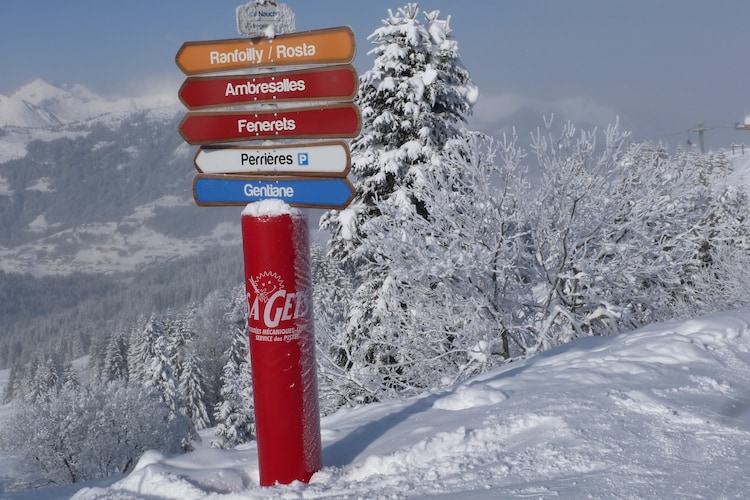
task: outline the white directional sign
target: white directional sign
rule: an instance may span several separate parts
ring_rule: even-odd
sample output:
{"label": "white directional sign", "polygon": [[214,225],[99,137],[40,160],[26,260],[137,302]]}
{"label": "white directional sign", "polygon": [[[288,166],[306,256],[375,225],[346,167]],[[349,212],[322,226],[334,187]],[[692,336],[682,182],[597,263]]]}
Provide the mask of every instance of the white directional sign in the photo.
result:
{"label": "white directional sign", "polygon": [[275,175],[346,177],[350,168],[351,158],[348,146],[343,140],[313,143],[299,143],[284,145],[249,147],[240,146],[236,147],[206,146],[199,149],[194,161],[197,171],[208,174],[220,174],[259,173]]}

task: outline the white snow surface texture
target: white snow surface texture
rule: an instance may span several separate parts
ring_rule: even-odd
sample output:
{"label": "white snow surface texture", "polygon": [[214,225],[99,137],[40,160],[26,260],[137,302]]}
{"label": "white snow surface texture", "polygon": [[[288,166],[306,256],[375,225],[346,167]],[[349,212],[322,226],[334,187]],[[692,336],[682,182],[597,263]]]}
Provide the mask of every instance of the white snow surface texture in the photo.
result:
{"label": "white snow surface texture", "polygon": [[[74,500],[128,499],[232,499],[265,498],[300,499],[333,498],[712,498],[747,498],[750,474],[750,310],[741,310],[690,320],[658,324],[612,337],[585,338],[462,383],[449,390],[432,390],[418,397],[341,410],[322,419],[324,467],[308,483],[259,487],[256,447],[252,443],[231,451],[214,450],[203,445],[190,454],[174,456],[146,453],[132,473],[115,481],[91,483],[73,495]],[[33,498],[50,498],[51,491],[38,490]]]}

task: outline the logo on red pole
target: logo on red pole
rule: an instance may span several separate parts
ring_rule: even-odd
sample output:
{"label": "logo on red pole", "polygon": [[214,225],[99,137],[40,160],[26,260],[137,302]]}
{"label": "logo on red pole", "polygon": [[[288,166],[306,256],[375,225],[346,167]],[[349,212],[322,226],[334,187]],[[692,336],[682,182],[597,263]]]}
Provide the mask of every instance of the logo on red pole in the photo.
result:
{"label": "logo on red pole", "polygon": [[264,324],[265,328],[252,328],[250,333],[254,335],[255,340],[276,342],[296,340],[300,338],[300,331],[296,325],[287,325],[287,323],[305,317],[307,310],[305,293],[290,292],[285,288],[283,278],[273,271],[265,271],[256,276],[248,278],[247,295],[250,321]]}

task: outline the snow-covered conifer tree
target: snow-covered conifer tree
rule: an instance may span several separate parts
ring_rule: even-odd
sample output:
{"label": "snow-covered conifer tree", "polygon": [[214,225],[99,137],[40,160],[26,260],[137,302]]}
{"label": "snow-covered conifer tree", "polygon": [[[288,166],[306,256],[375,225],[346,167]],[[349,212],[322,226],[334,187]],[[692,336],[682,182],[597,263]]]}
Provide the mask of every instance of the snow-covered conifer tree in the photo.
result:
{"label": "snow-covered conifer tree", "polygon": [[142,327],[137,326],[132,329],[129,343],[128,358],[127,356],[129,380],[143,384],[146,379],[146,371],[148,370],[155,355],[154,349],[158,338],[162,335],[164,330],[162,322],[160,318],[152,314]]}
{"label": "snow-covered conifer tree", "polygon": [[128,348],[128,341],[127,337],[123,331],[117,330],[110,338],[107,345],[105,354],[103,371],[102,376],[105,380],[118,380],[116,379],[128,380],[128,368],[127,364]]}
{"label": "snow-covered conifer tree", "polygon": [[[425,171],[439,164],[449,140],[464,134],[464,122],[477,96],[477,90],[459,59],[457,42],[451,37],[449,19],[441,21],[437,12],[426,13],[426,23],[420,22],[417,4],[408,4],[394,13],[390,11],[382,26],[371,35],[374,45],[375,65],[361,77],[357,101],[362,111],[363,132],[352,144],[352,170],[357,191],[355,198],[346,210],[326,214],[321,220],[321,228],[331,233],[328,256],[343,265],[352,277],[353,293],[345,324],[345,345],[341,346],[341,365],[371,371],[396,362],[393,345],[374,332],[392,312],[388,308],[404,306],[396,301],[386,302],[383,297],[411,277],[388,272],[389,261],[383,258],[378,234],[368,232],[367,227],[374,219],[394,217],[394,212],[384,214],[381,207],[388,200],[402,207],[398,214],[402,222],[417,217],[428,218],[427,201],[419,198],[419,186],[423,182]],[[413,234],[411,244],[420,245],[420,234]]]}
{"label": "snow-covered conifer tree", "polygon": [[72,388],[76,388],[80,386],[80,381],[76,370],[71,361],[67,361],[64,365],[62,374],[61,387],[68,389]]}
{"label": "snow-covered conifer tree", "polygon": [[43,363],[38,365],[28,385],[25,396],[27,400],[33,402],[41,400],[48,400],[56,395],[60,388],[58,368],[55,363],[51,358],[47,358]]}
{"label": "snow-covered conifer tree", "polygon": [[202,429],[208,426],[210,422],[204,401],[203,376],[201,368],[200,359],[192,348],[185,349],[179,379],[178,392],[184,404],[188,416],[194,424],[196,430]]}
{"label": "snow-covered conifer tree", "polygon": [[5,403],[9,403],[15,397],[16,393],[16,389],[19,382],[18,377],[18,365],[14,363],[10,366],[8,377],[3,393],[2,402]]}
{"label": "snow-covered conifer tree", "polygon": [[145,387],[161,395],[162,399],[173,414],[177,414],[182,406],[182,401],[177,389],[177,375],[175,367],[173,363],[172,345],[169,343],[170,339],[165,334],[156,339],[153,349],[153,355],[144,373],[144,377],[142,382]]}
{"label": "snow-covered conifer tree", "polygon": [[214,409],[214,418],[217,423],[215,431],[216,439],[211,442],[212,446],[219,448],[231,448],[238,444],[246,442],[254,437],[254,409],[251,376],[249,361],[249,340],[246,330],[237,328],[227,355],[227,360],[222,375],[222,386],[220,392],[220,401]]}
{"label": "snow-covered conifer tree", "polygon": [[355,198],[346,210],[326,213],[321,221],[321,227],[333,233],[329,253],[350,265],[368,259],[369,248],[357,251],[366,239],[360,228],[366,220],[378,216],[378,203],[401,189],[407,189],[419,180],[419,170],[442,150],[448,139],[463,134],[462,125],[472,108],[477,92],[458,56],[457,42],[450,37],[449,20],[439,20],[437,12],[429,13],[427,26],[418,20],[419,9],[416,4],[408,4],[394,13],[390,11],[382,26],[370,36],[376,46],[372,51],[376,57],[373,67],[361,77],[356,100],[362,110],[363,124],[362,134],[352,142],[352,173],[355,178],[357,191]]}

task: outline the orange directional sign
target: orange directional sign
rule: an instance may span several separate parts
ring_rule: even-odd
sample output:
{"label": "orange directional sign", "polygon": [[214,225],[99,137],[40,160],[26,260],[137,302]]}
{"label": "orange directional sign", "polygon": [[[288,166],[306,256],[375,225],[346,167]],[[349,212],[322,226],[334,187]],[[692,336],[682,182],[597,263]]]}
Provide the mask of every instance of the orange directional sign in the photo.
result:
{"label": "orange directional sign", "polygon": [[353,60],[355,53],[355,39],[353,31],[348,26],[279,35],[271,39],[265,37],[193,42],[187,42],[182,45],[176,56],[176,64],[186,75],[194,75],[240,69],[290,65],[329,64],[348,64]]}
{"label": "orange directional sign", "polygon": [[358,107],[352,103],[316,107],[294,108],[287,108],[271,111],[195,112],[188,113],[179,125],[180,134],[190,144],[194,145],[257,140],[315,138],[353,138],[359,134],[361,127],[361,115]]}
{"label": "orange directional sign", "polygon": [[179,90],[179,97],[188,109],[195,109],[243,104],[268,103],[287,101],[353,100],[357,90],[357,75],[352,65],[341,65],[295,71],[214,77],[188,77]]}

